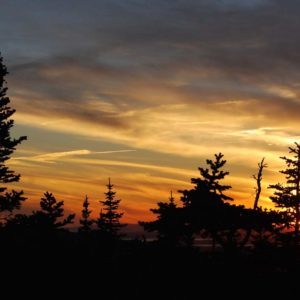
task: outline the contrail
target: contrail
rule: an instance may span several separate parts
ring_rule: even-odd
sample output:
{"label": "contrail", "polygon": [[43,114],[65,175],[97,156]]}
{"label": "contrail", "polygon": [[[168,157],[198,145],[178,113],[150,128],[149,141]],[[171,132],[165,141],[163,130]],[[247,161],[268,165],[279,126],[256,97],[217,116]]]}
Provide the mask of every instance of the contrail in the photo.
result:
{"label": "contrail", "polygon": [[90,153],[91,154],[97,153],[98,154],[103,154],[116,153],[131,152],[135,152],[138,150],[114,150],[110,151],[106,151],[94,152]]}
{"label": "contrail", "polygon": [[136,150],[130,149],[121,150],[101,151],[91,151],[89,150],[84,149],[80,150],[75,150],[60,152],[56,152],[43,154],[34,156],[20,157],[13,158],[13,160],[23,160],[41,162],[52,163],[59,159],[64,157],[75,156],[85,155],[100,154],[122,153],[127,152],[136,152]]}

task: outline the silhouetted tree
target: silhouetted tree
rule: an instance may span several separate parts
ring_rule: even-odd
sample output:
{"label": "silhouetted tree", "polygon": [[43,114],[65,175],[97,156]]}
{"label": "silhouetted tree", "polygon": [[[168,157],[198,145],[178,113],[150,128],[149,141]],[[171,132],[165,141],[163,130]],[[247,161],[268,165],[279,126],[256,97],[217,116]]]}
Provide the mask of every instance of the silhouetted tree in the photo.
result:
{"label": "silhouetted tree", "polygon": [[226,160],[223,159],[224,155],[221,153],[215,155],[215,162],[209,159],[205,161],[210,168],[204,168],[200,167],[198,168],[200,172],[201,178],[192,178],[191,181],[194,184],[196,184],[196,188],[200,188],[201,190],[203,184],[206,186],[207,190],[214,198],[222,201],[233,200],[232,198],[224,194],[224,192],[232,187],[228,185],[223,185],[219,182],[224,179],[230,172],[224,172],[222,169],[226,163]]}
{"label": "silhouetted tree", "polygon": [[269,188],[275,189],[274,195],[269,198],[276,204],[276,207],[282,208],[285,212],[287,219],[289,219],[289,226],[293,227],[294,231],[293,230],[297,245],[299,241],[299,233],[300,211],[300,145],[296,142],[294,147],[289,147],[289,152],[294,156],[291,158],[285,157],[279,157],[284,160],[287,166],[285,170],[279,171],[286,176],[286,185],[278,183],[274,185],[270,185]]}
{"label": "silhouetted tree", "polygon": [[[5,76],[8,74],[6,66],[3,64],[3,60],[0,54],[0,184],[20,181],[20,175],[9,169],[6,165],[6,161],[10,159],[10,157],[16,149],[16,146],[26,139],[25,135],[16,139],[11,138],[10,131],[14,124],[14,121],[10,118],[16,111],[9,106],[10,100],[6,95],[7,91]],[[15,209],[19,209],[22,202],[26,199],[23,195],[23,191],[19,191],[12,190],[11,192],[7,192],[7,187],[0,187],[0,212],[11,212]]]}
{"label": "silhouetted tree", "polygon": [[255,195],[252,214],[251,219],[248,223],[249,224],[249,228],[244,241],[242,242],[242,246],[246,244],[248,240],[250,233],[254,230],[253,242],[256,246],[260,245],[265,245],[273,243],[275,239],[274,238],[284,227],[283,225],[285,222],[284,214],[275,210],[264,209],[258,206],[259,201],[262,188],[261,184],[263,177],[263,170],[268,166],[264,161],[264,157],[258,165],[258,170],[257,175],[252,175],[256,182]]}
{"label": "silhouetted tree", "polygon": [[97,225],[101,233],[113,238],[116,238],[120,236],[120,229],[127,224],[120,224],[120,220],[124,213],[118,212],[119,206],[121,199],[115,199],[116,192],[113,191],[113,187],[109,177],[109,181],[107,187],[108,191],[104,193],[106,197],[105,200],[99,202],[103,205],[97,221]]}
{"label": "silhouetted tree", "polygon": [[168,202],[158,202],[157,204],[158,208],[150,209],[151,212],[157,215],[157,219],[153,221],[149,222],[139,222],[140,225],[143,226],[146,231],[151,232],[157,231],[158,235],[158,240],[165,245],[170,246],[174,246],[179,245],[184,237],[183,228],[185,227],[183,226],[182,209],[178,208],[174,200],[173,195],[171,191],[170,197]]}
{"label": "silhouetted tree", "polygon": [[203,230],[211,235],[213,239],[219,241],[217,242],[222,243],[222,239],[218,234],[219,231],[229,227],[231,227],[233,220],[229,221],[230,215],[233,211],[230,207],[228,203],[224,203],[228,200],[234,200],[223,193],[232,187],[228,185],[222,185],[221,182],[229,173],[222,170],[227,161],[223,159],[224,155],[220,153],[215,155],[215,160],[206,160],[208,168],[199,167],[200,174],[200,178],[192,178],[191,181],[195,185],[194,189],[179,191],[183,194],[181,198],[184,208],[184,214],[186,219],[184,223],[190,229],[185,232],[199,233]]}
{"label": "silhouetted tree", "polygon": [[64,201],[57,201],[52,193],[46,192],[41,199],[40,204],[41,210],[33,212],[32,219],[32,223],[40,229],[42,230],[45,229],[51,230],[63,227],[68,224],[72,224],[76,214],[70,214],[62,220],[60,220],[64,215]]}
{"label": "silhouetted tree", "polygon": [[261,183],[263,176],[262,178],[264,168],[268,167],[266,166],[268,165],[264,162],[265,158],[263,158],[259,164],[258,162],[258,170],[257,175],[253,175],[254,180],[255,178],[256,183],[255,194],[255,198],[253,206],[253,208],[255,211],[258,207],[258,203],[260,198],[261,190]]}
{"label": "silhouetted tree", "polygon": [[15,214],[17,215],[10,216],[7,220],[6,224],[5,225],[5,230],[8,231],[13,232],[14,234],[19,231],[20,232],[22,232],[28,230],[28,229],[31,230],[33,226],[32,217],[32,215],[20,214]]}
{"label": "silhouetted tree", "polygon": [[268,237],[272,235],[275,227],[279,229],[278,225],[282,224],[282,216],[275,211],[264,210],[258,207],[258,203],[261,191],[261,184],[263,168],[266,167],[263,159],[259,165],[258,174],[253,177],[256,179],[257,186],[253,209],[244,207],[243,205],[234,205],[228,201],[234,200],[224,193],[232,187],[221,183],[229,173],[222,170],[226,162],[223,158],[223,153],[215,154],[215,160],[206,160],[208,168],[199,168],[200,174],[200,178],[192,178],[191,182],[195,184],[194,188],[188,190],[178,191],[182,193],[181,201],[183,202],[183,207],[176,207],[171,196],[169,203],[159,202],[157,208],[150,210],[157,215],[157,219],[151,222],[140,222],[146,231],[157,231],[159,240],[162,241],[172,241],[173,244],[180,243],[189,246],[193,245],[195,235],[208,236],[212,237],[213,243],[213,249],[216,242],[220,244],[224,249],[231,252],[236,250],[246,244],[253,230],[260,233],[269,233],[267,234],[261,234],[260,237]]}
{"label": "silhouetted tree", "polygon": [[82,232],[86,233],[91,231],[91,227],[93,223],[93,220],[90,218],[91,210],[89,210],[89,203],[88,198],[86,195],[84,202],[83,201],[82,217],[80,220],[81,227],[79,227],[79,231]]}
{"label": "silhouetted tree", "polygon": [[[255,192],[255,197],[253,206],[253,210],[256,211],[257,211],[259,207],[258,206],[259,201],[262,188],[261,187],[261,183],[263,176],[262,178],[264,168],[268,167],[266,163],[264,163],[265,158],[263,158],[259,164],[258,162],[258,168],[257,175],[253,175],[253,179],[254,178],[256,183]],[[241,242],[240,247],[241,247],[245,246],[248,242],[251,235],[252,229],[253,229],[252,226],[249,226],[244,238]]]}

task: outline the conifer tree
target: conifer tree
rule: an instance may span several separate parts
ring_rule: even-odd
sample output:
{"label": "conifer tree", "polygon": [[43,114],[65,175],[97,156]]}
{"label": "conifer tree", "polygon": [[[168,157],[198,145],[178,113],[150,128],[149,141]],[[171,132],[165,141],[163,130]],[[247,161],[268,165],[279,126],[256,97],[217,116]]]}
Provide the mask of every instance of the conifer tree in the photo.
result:
{"label": "conifer tree", "polygon": [[64,201],[57,201],[52,193],[46,192],[41,199],[40,204],[41,210],[33,212],[32,219],[35,225],[39,226],[41,230],[42,229],[54,229],[63,227],[68,224],[72,224],[76,214],[70,214],[62,220],[60,220],[64,215]]}
{"label": "conifer tree", "polygon": [[[16,139],[11,137],[10,131],[14,125],[14,121],[10,118],[16,111],[9,106],[10,100],[6,95],[7,91],[5,77],[8,73],[6,66],[3,64],[3,60],[0,54],[0,184],[4,184],[19,181],[20,175],[11,170],[6,164],[10,157],[16,149],[16,146],[20,144],[23,140],[27,140],[25,136],[22,136]],[[19,191],[12,190],[11,192],[7,192],[7,188],[0,185],[0,212],[11,212],[15,209],[19,209],[23,200],[27,199],[23,195],[23,191]]]}
{"label": "conifer tree", "polygon": [[226,164],[226,160],[223,159],[224,155],[221,153],[218,154],[215,154],[215,161],[208,159],[207,158],[206,162],[209,168],[205,168],[199,167],[198,169],[200,172],[200,178],[191,178],[191,182],[196,185],[195,189],[199,188],[200,189],[204,186],[206,187],[207,191],[217,199],[221,201],[233,200],[232,198],[224,194],[225,191],[230,189],[232,187],[228,185],[223,185],[219,182],[229,175],[229,172],[221,170],[224,166]]}
{"label": "conifer tree", "polygon": [[230,173],[222,170],[226,162],[223,158],[223,153],[215,154],[215,161],[207,160],[208,168],[199,168],[200,174],[200,178],[192,178],[191,181],[195,185],[193,189],[179,191],[182,195],[181,200],[183,203],[183,207],[176,207],[172,195],[168,203],[162,202],[157,203],[158,207],[150,210],[157,215],[157,220],[150,222],[138,222],[147,231],[157,231],[159,240],[168,239],[185,244],[188,246],[192,246],[194,239],[194,235],[204,231],[209,234],[220,243],[224,244],[222,237],[218,234],[220,230],[228,229],[231,222],[228,215],[238,214],[237,209],[231,208],[226,201],[234,199],[224,194],[232,186],[224,185],[220,182]]}
{"label": "conifer tree", "polygon": [[107,185],[107,192],[105,192],[105,200],[99,202],[103,205],[99,217],[97,220],[97,225],[100,232],[109,236],[115,238],[120,236],[120,229],[127,225],[119,223],[124,213],[120,213],[118,210],[121,199],[115,199],[116,192],[113,191],[113,187],[109,177],[109,181]]}
{"label": "conifer tree", "polygon": [[81,227],[79,227],[79,231],[85,233],[86,233],[91,231],[91,227],[93,223],[93,221],[90,217],[90,215],[92,211],[88,209],[90,204],[88,200],[88,197],[86,196],[84,201],[83,203],[82,216],[80,220]]}
{"label": "conifer tree", "polygon": [[148,222],[138,222],[146,231],[151,232],[156,231],[158,234],[158,240],[164,244],[170,246],[175,246],[179,244],[181,240],[183,235],[182,231],[183,227],[181,215],[181,209],[177,207],[172,191],[171,192],[168,202],[158,202],[157,205],[159,207],[149,210],[158,217],[156,220]]}
{"label": "conifer tree", "polygon": [[[179,191],[184,195],[180,198],[186,208],[190,207],[208,210],[214,208],[222,204],[228,200],[233,200],[232,198],[224,194],[225,191],[230,189],[232,187],[228,185],[222,185],[221,182],[230,172],[224,172],[222,169],[226,163],[226,160],[223,160],[224,155],[221,153],[215,155],[215,162],[209,159],[205,161],[209,167],[205,168],[199,167],[200,174],[200,178],[192,178],[191,183],[195,184],[194,188],[190,190]],[[205,215],[209,211],[204,211]]]}
{"label": "conifer tree", "polygon": [[[231,188],[231,186],[222,184],[221,181],[230,173],[222,170],[227,161],[223,159],[224,154],[220,153],[215,155],[215,160],[206,160],[208,168],[199,167],[200,174],[200,178],[192,178],[191,181],[195,185],[193,189],[180,191],[183,194],[181,198],[183,205],[185,219],[186,232],[190,232],[190,243],[193,243],[193,235],[200,233],[203,231],[211,235],[213,239],[223,244],[225,244],[221,236],[224,235],[224,230],[227,231],[231,227],[236,225],[233,219],[230,220],[231,217],[236,218],[238,207],[230,206],[227,201],[233,199],[224,193]],[[230,230],[233,234],[234,230]]]}
{"label": "conifer tree", "polygon": [[295,142],[295,147],[289,147],[289,152],[292,156],[292,158],[284,157],[279,157],[284,160],[287,167],[285,170],[280,171],[280,173],[284,174],[286,178],[286,185],[278,183],[274,185],[270,185],[269,188],[275,189],[274,195],[269,198],[275,203],[277,207],[281,208],[285,211],[286,217],[290,220],[289,224],[294,230],[294,234],[296,238],[298,243],[299,234],[300,218],[300,144]]}

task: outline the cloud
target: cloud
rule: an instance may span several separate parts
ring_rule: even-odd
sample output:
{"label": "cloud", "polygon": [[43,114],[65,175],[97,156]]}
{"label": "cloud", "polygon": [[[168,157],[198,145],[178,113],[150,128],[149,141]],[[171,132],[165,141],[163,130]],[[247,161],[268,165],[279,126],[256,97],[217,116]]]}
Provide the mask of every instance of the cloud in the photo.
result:
{"label": "cloud", "polygon": [[53,163],[63,158],[75,156],[89,155],[94,154],[104,154],[121,153],[130,152],[134,152],[137,150],[124,150],[104,151],[100,151],[80,150],[73,150],[71,151],[57,152],[38,155],[34,156],[19,157],[15,157],[11,160],[20,160],[38,162],[49,163]]}
{"label": "cloud", "polygon": [[[88,5],[82,1],[26,1],[11,0],[1,4],[2,18],[0,33],[2,51],[10,73],[7,79],[12,106],[18,110],[14,117],[21,130],[22,126],[39,128],[45,132],[65,133],[68,139],[80,139],[91,140],[125,149],[133,147],[147,152],[138,162],[111,162],[99,160],[97,166],[108,166],[104,173],[114,167],[133,170],[135,176],[139,170],[179,176],[185,173],[177,166],[188,161],[210,157],[213,152],[224,152],[236,179],[247,172],[242,168],[253,166],[265,155],[268,159],[274,175],[276,168],[280,166],[277,157],[286,152],[287,146],[300,139],[300,123],[299,119],[300,103],[300,40],[295,37],[300,28],[300,5],[297,1],[265,0],[246,1],[242,0],[224,0],[220,1],[202,0],[154,1],[91,0]],[[92,161],[90,156],[97,154],[93,151],[77,150],[16,158],[14,162],[54,162],[64,158],[74,162]],[[171,169],[159,168],[156,158],[167,153],[172,158]],[[73,147],[80,150],[83,144],[77,141]],[[50,146],[42,150],[37,153],[51,152]]]}
{"label": "cloud", "polygon": [[[79,121],[88,121],[114,127],[132,126],[119,113],[152,106],[161,103],[186,103],[192,106],[205,106],[209,103],[226,100],[246,101],[253,98],[258,106],[270,109],[268,116],[278,116],[271,108],[277,105],[288,115],[295,110],[293,101],[286,101],[286,93],[277,92],[285,90],[296,100],[299,94],[297,83],[300,79],[298,69],[300,44],[294,39],[293,32],[297,32],[300,25],[298,19],[299,6],[296,2],[288,1],[283,5],[280,1],[252,1],[250,6],[244,1],[168,1],[155,7],[156,0],[150,3],[144,2],[129,1],[125,4],[119,1],[104,1],[101,5],[93,1],[88,7],[77,1],[72,9],[66,2],[60,8],[67,11],[63,18],[55,12],[55,5],[31,3],[24,9],[25,15],[35,14],[34,21],[23,17],[18,22],[24,27],[18,29],[25,35],[30,32],[50,52],[40,58],[33,49],[23,63],[17,54],[10,68],[12,75],[12,84],[18,87],[19,93],[12,91],[12,96],[22,96],[22,100],[16,102],[18,111],[26,112],[30,108],[33,114],[37,115],[45,111],[62,116],[66,115]],[[91,103],[109,103],[111,107],[110,111],[99,106],[95,110]],[[29,31],[32,22],[36,22],[36,31]],[[65,26],[53,26],[53,18],[59,23]],[[11,12],[12,6],[8,4],[3,8]],[[55,46],[55,50],[48,46],[49,40]],[[30,43],[30,47],[36,48],[38,43]],[[73,44],[73,40],[82,42]]]}

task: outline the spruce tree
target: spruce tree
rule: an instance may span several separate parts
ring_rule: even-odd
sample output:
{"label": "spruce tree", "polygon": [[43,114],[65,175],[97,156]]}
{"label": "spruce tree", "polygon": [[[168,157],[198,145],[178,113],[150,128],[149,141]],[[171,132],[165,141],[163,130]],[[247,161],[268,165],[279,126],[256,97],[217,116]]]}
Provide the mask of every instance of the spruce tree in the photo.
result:
{"label": "spruce tree", "polygon": [[127,225],[119,223],[124,213],[120,213],[118,210],[121,199],[115,199],[116,192],[113,191],[113,187],[109,177],[109,181],[107,185],[107,192],[105,192],[105,200],[99,202],[103,205],[99,217],[97,220],[97,225],[100,232],[110,237],[115,238],[120,237],[120,229]]}
{"label": "spruce tree", "polygon": [[80,220],[81,227],[79,227],[79,231],[85,233],[86,233],[91,231],[91,227],[94,222],[93,221],[90,217],[90,215],[92,211],[88,209],[90,204],[88,200],[88,197],[86,196],[84,201],[83,203],[82,216]]}
{"label": "spruce tree", "polygon": [[202,232],[209,234],[215,240],[224,245],[223,236],[225,231],[231,230],[233,235],[235,231],[230,229],[237,224],[235,224],[236,213],[238,215],[237,207],[229,205],[228,200],[234,200],[224,193],[231,188],[231,186],[222,184],[222,180],[230,173],[222,170],[227,161],[223,159],[224,154],[220,153],[215,155],[215,160],[206,160],[208,167],[206,168],[199,167],[200,174],[200,178],[192,178],[191,181],[195,185],[193,189],[180,191],[183,194],[181,200],[183,203],[183,208],[185,220],[186,232],[190,234],[190,243],[193,243],[194,234],[204,233]]}
{"label": "spruce tree", "polygon": [[149,210],[157,216],[156,220],[148,222],[138,222],[146,231],[151,232],[157,231],[158,236],[158,240],[164,245],[171,246],[175,246],[179,245],[182,239],[183,234],[182,230],[183,228],[183,224],[181,216],[181,212],[182,212],[181,208],[178,208],[175,202],[175,200],[171,191],[170,197],[168,202],[157,202],[157,208],[151,209]]}
{"label": "spruce tree", "polygon": [[[11,137],[10,131],[14,125],[14,121],[10,118],[16,111],[9,106],[10,101],[9,97],[6,95],[7,91],[5,77],[8,73],[6,66],[3,63],[3,59],[0,54],[0,184],[4,184],[14,182],[18,182],[20,178],[20,175],[11,170],[6,164],[10,157],[16,149],[16,146],[26,139],[26,137],[22,136],[16,139]],[[20,209],[22,201],[26,199],[23,195],[23,191],[19,191],[12,190],[11,192],[7,192],[7,188],[0,185],[0,212],[11,212],[15,209]]]}
{"label": "spruce tree", "polygon": [[284,174],[286,178],[286,185],[278,183],[274,185],[270,185],[269,188],[275,189],[274,195],[269,198],[276,204],[276,207],[282,208],[286,215],[287,220],[289,220],[289,226],[293,227],[293,232],[296,238],[298,243],[299,234],[300,210],[300,144],[295,142],[295,147],[289,147],[289,152],[292,156],[292,158],[285,157],[280,157],[285,163],[287,167],[285,170],[280,171],[280,173]]}
{"label": "spruce tree", "polygon": [[229,172],[221,170],[224,166],[226,164],[226,160],[223,159],[224,155],[221,153],[215,155],[215,160],[213,161],[209,159],[205,161],[207,162],[208,168],[199,167],[200,174],[200,178],[192,178],[191,183],[195,184],[194,188],[190,190],[186,190],[180,191],[183,195],[181,199],[185,208],[191,208],[196,214],[196,211],[202,215],[200,219],[198,218],[201,216],[195,217],[201,222],[201,218],[203,218],[203,226],[207,225],[206,222],[209,222],[210,217],[208,216],[208,212],[215,212],[215,208],[220,208],[228,200],[234,200],[223,193],[228,190],[232,187],[228,185],[221,184],[221,182],[229,173]]}
{"label": "spruce tree", "polygon": [[46,192],[41,199],[40,204],[41,210],[37,211],[34,211],[32,217],[33,223],[41,229],[46,229],[51,230],[63,227],[68,224],[72,224],[76,214],[70,214],[65,218],[61,220],[64,216],[64,201],[57,201],[55,197],[52,193]]}
{"label": "spruce tree", "polygon": [[215,198],[221,201],[234,200],[223,193],[228,190],[232,187],[228,185],[223,185],[219,182],[229,175],[229,172],[221,170],[224,166],[226,164],[226,160],[223,159],[224,155],[221,153],[218,154],[215,154],[215,161],[209,159],[205,161],[207,162],[208,168],[204,168],[200,167],[198,169],[200,172],[201,178],[191,178],[191,182],[196,185],[195,189],[199,189],[201,190],[204,185],[207,191]]}

